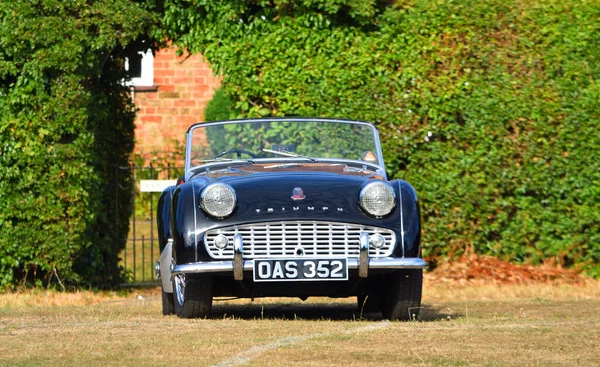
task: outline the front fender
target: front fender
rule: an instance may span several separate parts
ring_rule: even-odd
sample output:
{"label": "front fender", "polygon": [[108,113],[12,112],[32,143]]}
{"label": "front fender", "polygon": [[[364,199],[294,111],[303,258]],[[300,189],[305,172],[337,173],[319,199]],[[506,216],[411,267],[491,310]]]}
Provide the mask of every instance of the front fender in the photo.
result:
{"label": "front fender", "polygon": [[420,206],[416,191],[408,182],[401,180],[394,180],[390,182],[396,191],[399,209],[400,209],[400,221],[399,225],[400,231],[400,237],[399,241],[402,246],[403,251],[396,251],[394,255],[400,257],[420,257],[421,253],[421,227]]}
{"label": "front fender", "polygon": [[191,181],[180,185],[174,190],[171,205],[171,230],[173,238],[173,258],[176,264],[180,264],[194,262],[198,262],[197,253],[197,248],[199,237],[197,231],[197,216],[202,214],[197,212],[200,210],[198,200],[200,191],[205,186],[197,181]]}
{"label": "front fender", "polygon": [[171,219],[171,204],[172,200],[173,192],[176,186],[170,186],[163,191],[160,196],[158,201],[157,210],[157,227],[158,231],[159,247],[161,253],[163,251],[167,243],[168,239],[172,238]]}

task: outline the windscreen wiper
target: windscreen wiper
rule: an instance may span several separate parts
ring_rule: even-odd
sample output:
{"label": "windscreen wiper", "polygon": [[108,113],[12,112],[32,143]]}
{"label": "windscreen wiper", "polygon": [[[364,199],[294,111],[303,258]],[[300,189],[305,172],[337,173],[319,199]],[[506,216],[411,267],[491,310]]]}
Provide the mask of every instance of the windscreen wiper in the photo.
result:
{"label": "windscreen wiper", "polygon": [[293,152],[290,152],[286,150],[277,150],[279,151],[263,148],[262,151],[270,153],[277,154],[284,156],[298,158],[304,158],[316,163],[319,161],[315,158],[298,154]]}
{"label": "windscreen wiper", "polygon": [[204,163],[224,162],[246,162],[255,163],[257,162],[253,159],[245,159],[235,158],[237,159],[229,158],[213,158],[215,159],[199,160],[195,160],[195,162]]}

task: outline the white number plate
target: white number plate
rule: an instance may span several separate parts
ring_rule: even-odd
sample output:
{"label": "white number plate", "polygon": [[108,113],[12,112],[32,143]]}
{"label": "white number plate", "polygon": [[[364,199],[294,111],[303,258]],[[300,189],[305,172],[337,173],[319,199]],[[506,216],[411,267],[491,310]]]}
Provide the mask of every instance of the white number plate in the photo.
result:
{"label": "white number plate", "polygon": [[346,258],[309,259],[255,259],[253,264],[254,272],[254,282],[281,281],[315,281],[348,280],[348,267]]}

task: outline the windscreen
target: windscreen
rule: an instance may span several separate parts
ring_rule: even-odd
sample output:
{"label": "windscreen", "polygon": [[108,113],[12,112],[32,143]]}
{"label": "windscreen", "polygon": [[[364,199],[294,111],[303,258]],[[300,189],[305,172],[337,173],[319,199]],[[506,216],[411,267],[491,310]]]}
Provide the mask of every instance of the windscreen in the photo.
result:
{"label": "windscreen", "polygon": [[375,131],[373,127],[367,124],[330,121],[308,121],[265,120],[261,121],[252,121],[198,125],[191,129],[188,144],[188,157],[191,169],[209,161],[227,159],[250,159],[254,160],[279,158],[300,159],[308,157],[318,159],[335,159],[361,161],[381,166],[382,162],[378,154]]}

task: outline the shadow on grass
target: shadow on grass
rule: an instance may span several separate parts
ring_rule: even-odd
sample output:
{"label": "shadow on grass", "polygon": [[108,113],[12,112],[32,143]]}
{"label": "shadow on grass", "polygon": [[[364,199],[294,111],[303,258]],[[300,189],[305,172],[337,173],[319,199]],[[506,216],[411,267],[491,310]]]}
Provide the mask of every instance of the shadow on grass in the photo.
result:
{"label": "shadow on grass", "polygon": [[444,312],[440,309],[426,304],[422,306],[420,316],[420,321],[427,322],[441,321],[444,320],[454,319],[464,316],[459,312],[451,312],[448,310],[446,310],[450,312]]}
{"label": "shadow on grass", "polygon": [[[375,321],[384,320],[380,312],[362,312],[355,304],[345,303],[312,303],[309,301],[306,303],[281,303],[221,304],[215,302],[212,309],[211,318],[215,319],[224,318],[231,318],[251,320],[260,319],[280,319],[293,320],[297,319],[306,320],[328,320],[341,321],[364,320]],[[461,316],[454,313],[445,313],[438,309],[429,305],[423,305],[418,321],[427,322],[438,321]]]}

